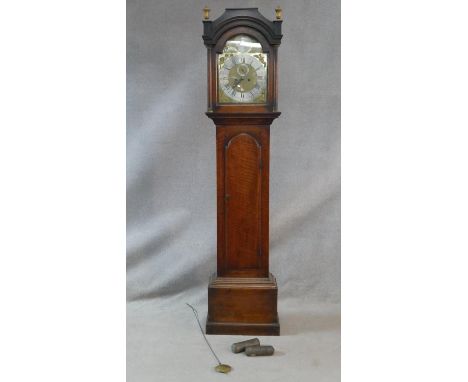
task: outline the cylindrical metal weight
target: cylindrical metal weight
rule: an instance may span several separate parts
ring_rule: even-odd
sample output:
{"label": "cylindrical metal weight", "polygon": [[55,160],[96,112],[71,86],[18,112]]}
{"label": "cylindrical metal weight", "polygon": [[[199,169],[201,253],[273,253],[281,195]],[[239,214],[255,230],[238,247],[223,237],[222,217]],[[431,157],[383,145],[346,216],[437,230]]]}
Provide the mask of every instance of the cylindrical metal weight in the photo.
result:
{"label": "cylindrical metal weight", "polygon": [[273,355],[274,351],[273,347],[269,345],[264,345],[260,346],[259,345],[255,346],[250,346],[245,349],[245,352],[247,356],[268,356]]}
{"label": "cylindrical metal weight", "polygon": [[248,340],[232,344],[231,349],[233,353],[238,353],[242,352],[249,346],[253,346],[260,345],[260,342],[258,338],[254,338]]}

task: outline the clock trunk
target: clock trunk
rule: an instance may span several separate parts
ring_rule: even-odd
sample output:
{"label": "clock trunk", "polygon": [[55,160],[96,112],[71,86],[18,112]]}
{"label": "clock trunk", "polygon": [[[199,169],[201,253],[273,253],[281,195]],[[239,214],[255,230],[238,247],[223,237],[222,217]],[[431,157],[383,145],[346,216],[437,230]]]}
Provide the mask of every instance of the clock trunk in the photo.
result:
{"label": "clock trunk", "polygon": [[[217,211],[217,272],[212,275],[208,287],[208,314],[206,328],[207,334],[279,335],[280,331],[277,309],[278,288],[275,277],[269,272],[269,212],[270,124],[281,114],[276,110],[277,100],[277,48],[281,40],[281,20],[269,21],[254,8],[227,9],[223,15],[214,21],[204,21],[204,40],[208,50],[208,109],[207,116],[212,119],[216,127]],[[233,59],[231,55],[224,57],[228,63],[226,70],[217,62],[220,54],[235,54],[235,49],[225,47],[234,46],[236,41],[242,41],[261,46],[261,52],[255,51],[251,54],[264,54],[264,69],[252,73],[259,64],[247,58],[248,48],[244,48],[239,54],[240,59]],[[248,102],[237,94],[232,94],[229,102],[220,102],[219,91],[235,89],[241,92],[248,92],[253,87],[248,81],[257,81],[258,77],[266,76],[263,102],[258,103],[258,98],[251,97],[257,102]],[[234,79],[224,79],[224,87],[220,90],[218,74],[225,76],[232,75]],[[242,65],[253,63],[251,68]]]}

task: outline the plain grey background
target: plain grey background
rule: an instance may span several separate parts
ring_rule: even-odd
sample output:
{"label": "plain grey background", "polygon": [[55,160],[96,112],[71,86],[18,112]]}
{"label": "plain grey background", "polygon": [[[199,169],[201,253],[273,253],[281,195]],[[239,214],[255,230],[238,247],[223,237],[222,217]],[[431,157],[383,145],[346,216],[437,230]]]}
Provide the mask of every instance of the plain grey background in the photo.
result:
{"label": "plain grey background", "polygon": [[[216,269],[216,219],[215,130],[213,122],[206,117],[206,50],[202,38],[202,9],[207,4],[211,9],[211,20],[219,17],[226,7],[257,7],[266,18],[273,19],[275,7],[279,4],[283,7],[283,39],[279,51],[279,110],[283,113],[271,126],[270,223],[270,270],[277,278],[279,289],[279,312],[283,333],[292,335],[313,331],[314,324],[327,328],[337,321],[336,315],[319,315],[322,304],[338,304],[340,300],[340,5],[338,0],[289,1],[182,1],[128,0],[127,8],[127,298],[130,303],[128,312],[128,376],[131,381],[153,380],[155,352],[162,333],[176,329],[161,323],[162,315],[174,323],[187,313],[182,325],[188,326],[195,345],[199,342],[190,314],[181,305],[185,300],[199,305],[201,317],[205,317],[208,277]],[[319,380],[336,380],[336,373],[328,374],[324,367]],[[167,374],[164,380],[183,380],[182,376]],[[335,351],[328,367],[339,364]],[[294,305],[294,310],[288,322],[286,311]],[[301,317],[301,309],[310,315]],[[329,349],[337,347],[335,340]],[[328,364],[317,359],[318,364]]]}

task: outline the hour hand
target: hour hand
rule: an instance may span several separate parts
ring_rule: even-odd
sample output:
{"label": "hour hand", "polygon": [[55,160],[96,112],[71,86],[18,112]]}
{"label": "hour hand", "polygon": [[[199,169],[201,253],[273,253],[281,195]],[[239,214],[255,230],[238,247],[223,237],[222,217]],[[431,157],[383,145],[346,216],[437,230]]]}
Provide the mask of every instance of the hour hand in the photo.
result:
{"label": "hour hand", "polygon": [[242,78],[235,78],[234,82],[233,83],[233,87],[236,87],[242,80]]}

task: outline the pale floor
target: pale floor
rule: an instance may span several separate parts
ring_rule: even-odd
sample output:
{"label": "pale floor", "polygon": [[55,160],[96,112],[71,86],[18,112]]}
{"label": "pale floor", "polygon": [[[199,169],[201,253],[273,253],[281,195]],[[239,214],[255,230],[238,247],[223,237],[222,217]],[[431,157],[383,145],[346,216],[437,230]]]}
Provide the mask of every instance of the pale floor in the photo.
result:
{"label": "pale floor", "polygon": [[[261,344],[273,345],[276,351],[272,357],[247,357],[244,353],[234,354],[230,351],[230,344],[255,336],[220,336],[210,335],[208,338],[221,361],[232,366],[233,370],[227,375],[218,374],[212,369],[217,364],[204,341],[192,312],[184,303],[188,297],[181,295],[171,298],[133,302],[127,304],[127,382],[141,382],[154,381],[171,382],[216,381],[225,380],[251,382],[300,382],[304,381],[325,382],[340,382],[340,304],[316,304],[295,300],[279,301],[279,311],[282,336],[276,337],[259,336]],[[190,301],[197,309],[204,326],[206,315],[206,300]]]}

